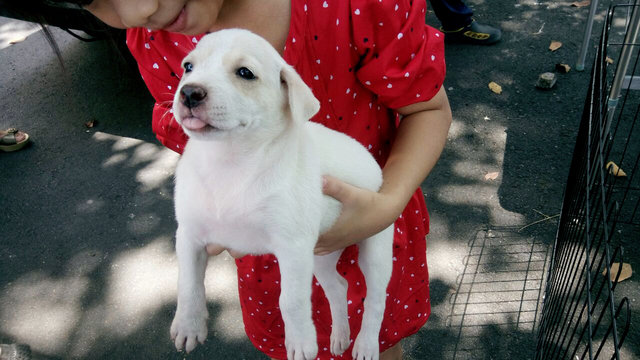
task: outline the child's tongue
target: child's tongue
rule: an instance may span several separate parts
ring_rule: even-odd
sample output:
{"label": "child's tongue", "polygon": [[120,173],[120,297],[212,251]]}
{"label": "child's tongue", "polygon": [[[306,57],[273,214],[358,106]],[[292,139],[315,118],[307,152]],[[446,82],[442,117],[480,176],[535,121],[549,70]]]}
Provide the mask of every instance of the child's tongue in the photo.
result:
{"label": "child's tongue", "polygon": [[190,130],[198,130],[204,128],[207,124],[207,123],[196,117],[188,117],[183,119],[182,124],[184,127]]}

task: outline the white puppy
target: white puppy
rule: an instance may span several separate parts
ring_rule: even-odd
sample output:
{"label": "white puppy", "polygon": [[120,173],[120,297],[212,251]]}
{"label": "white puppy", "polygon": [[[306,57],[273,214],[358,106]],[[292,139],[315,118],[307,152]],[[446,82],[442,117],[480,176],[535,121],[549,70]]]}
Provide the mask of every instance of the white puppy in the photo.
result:
{"label": "white puppy", "polygon": [[[347,311],[347,282],[335,270],[341,250],[325,256],[314,256],[313,250],[320,234],[330,228],[340,214],[340,202],[322,194],[322,175],[327,174],[359,187],[377,192],[382,182],[381,169],[364,147],[348,136],[308,121],[319,109],[319,103],[298,75],[263,38],[244,30],[223,30],[205,36],[183,61],[184,73],[174,99],[173,114],[190,138],[176,170],[175,206],[178,224],[176,246],[179,268],[177,311],[171,327],[171,335],[178,349],[191,350],[206,338],[208,313],[205,299],[204,276],[207,262],[206,245],[213,244],[238,252],[256,254],[272,253],[278,258],[281,275],[281,292],[279,303],[285,327],[285,344],[289,359],[315,359],[317,352],[317,337],[311,314],[312,274],[316,276],[329,300],[332,318],[331,352],[338,355],[351,345]],[[393,225],[359,244],[359,265],[365,277],[367,289],[361,330],[355,341],[352,356],[357,359],[379,359],[378,339],[386,301],[386,288],[391,275]]]}

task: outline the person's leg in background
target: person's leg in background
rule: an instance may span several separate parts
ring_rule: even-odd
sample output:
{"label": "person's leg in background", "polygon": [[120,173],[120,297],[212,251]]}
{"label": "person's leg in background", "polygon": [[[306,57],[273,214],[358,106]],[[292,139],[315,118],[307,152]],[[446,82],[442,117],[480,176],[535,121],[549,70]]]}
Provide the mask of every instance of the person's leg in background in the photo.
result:
{"label": "person's leg in background", "polygon": [[432,9],[442,25],[441,29],[445,34],[445,40],[453,42],[461,42],[487,45],[497,43],[501,38],[501,30],[491,26],[479,23],[473,19],[473,12],[462,0],[429,0]]}

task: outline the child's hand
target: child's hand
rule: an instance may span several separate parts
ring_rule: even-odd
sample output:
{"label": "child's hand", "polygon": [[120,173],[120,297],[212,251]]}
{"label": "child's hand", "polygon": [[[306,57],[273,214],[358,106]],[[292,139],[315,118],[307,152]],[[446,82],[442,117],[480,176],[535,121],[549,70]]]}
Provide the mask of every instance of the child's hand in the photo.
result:
{"label": "child's hand", "polygon": [[320,236],[314,251],[316,255],[324,255],[357,243],[381,231],[393,223],[399,214],[394,213],[394,203],[390,196],[356,187],[330,176],[324,176],[323,193],[330,196],[342,202],[342,211],[336,223],[325,233]]}

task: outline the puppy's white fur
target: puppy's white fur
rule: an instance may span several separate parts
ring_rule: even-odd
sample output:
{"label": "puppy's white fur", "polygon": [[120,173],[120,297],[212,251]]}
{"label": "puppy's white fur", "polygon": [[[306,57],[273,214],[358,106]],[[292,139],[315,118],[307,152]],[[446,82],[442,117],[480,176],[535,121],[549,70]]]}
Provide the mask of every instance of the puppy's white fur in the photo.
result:
{"label": "puppy's white fur", "polygon": [[[344,352],[350,344],[347,304],[347,283],[335,270],[341,250],[325,256],[314,256],[313,250],[318,237],[334,223],[341,211],[340,202],[322,194],[322,175],[328,174],[361,188],[377,191],[382,183],[381,170],[370,154],[354,139],[308,120],[319,110],[319,103],[298,75],[263,38],[244,30],[225,30],[206,35],[183,61],[190,70],[184,74],[174,100],[173,113],[190,138],[176,171],[175,205],[178,224],[176,243],[179,271],[177,312],[170,329],[177,348],[189,351],[206,338],[208,313],[205,300],[204,277],[207,260],[205,245],[214,244],[239,252],[255,254],[272,253],[278,258],[281,275],[280,308],[285,326],[285,344],[289,359],[315,359],[317,352],[316,332],[311,317],[311,284],[314,273],[323,288],[330,304],[332,319],[331,350],[336,355]],[[355,341],[352,356],[357,359],[379,359],[378,338],[386,301],[386,287],[391,276],[393,225],[359,244],[359,265],[366,279],[367,291],[361,329]],[[185,106],[185,86],[199,89],[198,104]],[[256,78],[241,77],[240,68],[247,68]]]}

